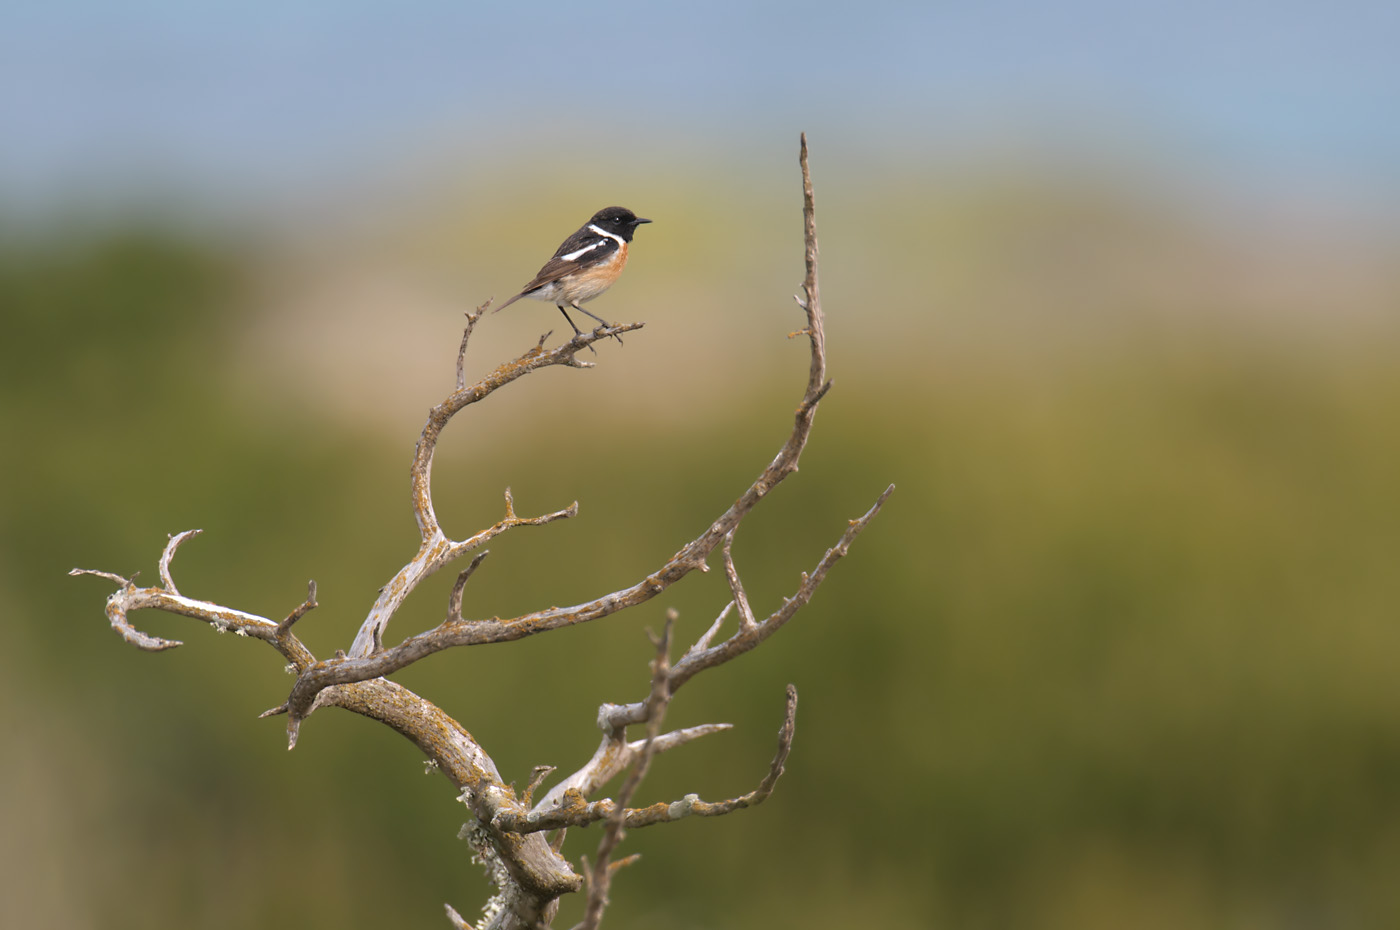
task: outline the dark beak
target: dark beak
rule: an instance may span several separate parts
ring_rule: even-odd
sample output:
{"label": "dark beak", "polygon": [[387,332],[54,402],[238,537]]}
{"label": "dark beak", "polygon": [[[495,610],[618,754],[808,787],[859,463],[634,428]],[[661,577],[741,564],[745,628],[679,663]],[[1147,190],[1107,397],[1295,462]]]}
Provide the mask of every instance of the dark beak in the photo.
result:
{"label": "dark beak", "polygon": [[633,222],[634,226],[647,223],[651,223],[653,220],[637,217]]}

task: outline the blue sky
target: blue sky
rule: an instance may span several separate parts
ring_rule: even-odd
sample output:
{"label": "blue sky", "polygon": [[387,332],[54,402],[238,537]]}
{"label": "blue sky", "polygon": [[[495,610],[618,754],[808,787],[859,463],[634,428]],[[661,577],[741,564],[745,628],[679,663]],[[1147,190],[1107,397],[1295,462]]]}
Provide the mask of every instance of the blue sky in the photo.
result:
{"label": "blue sky", "polygon": [[805,129],[858,160],[968,152],[1009,139],[1072,157],[1120,138],[1126,148],[1264,192],[1301,189],[1363,202],[1400,203],[1400,3],[1238,1],[1153,4],[1068,0],[1059,3],[821,2],[534,2],[529,4],[314,2],[10,2],[0,6],[0,204],[65,202],[104,190],[177,188],[230,199],[269,199],[436,151],[569,149],[664,148],[695,140],[739,152],[759,139]]}

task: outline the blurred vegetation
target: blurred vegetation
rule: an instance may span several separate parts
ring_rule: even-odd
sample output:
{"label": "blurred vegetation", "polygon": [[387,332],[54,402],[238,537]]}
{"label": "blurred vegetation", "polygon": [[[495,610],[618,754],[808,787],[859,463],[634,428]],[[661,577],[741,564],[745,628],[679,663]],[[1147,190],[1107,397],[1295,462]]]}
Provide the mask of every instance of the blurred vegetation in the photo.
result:
{"label": "blurred vegetation", "polygon": [[[746,791],[766,770],[787,680],[802,692],[796,748],[776,796],[760,810],[633,833],[628,848],[645,856],[616,882],[609,926],[1074,928],[1400,925],[1400,697],[1395,689],[1400,604],[1400,376],[1394,327],[1327,327],[1326,338],[1284,340],[1194,293],[1150,293],[1178,317],[1133,318],[1069,341],[1021,300],[1122,309],[1131,286],[1079,298],[1047,283],[1083,284],[1071,259],[1043,258],[1015,288],[999,255],[1027,255],[1026,237],[1070,227],[1121,245],[1124,232],[1068,196],[1028,230],[1023,212],[963,207],[971,246],[951,284],[970,328],[948,334],[957,351],[919,343],[945,325],[877,267],[908,230],[895,200],[881,223],[843,224],[839,196],[827,233],[835,386],[800,471],[744,529],[735,547],[758,609],[776,602],[890,480],[900,489],[800,619],[761,651],[688,685],[668,722],[734,721],[736,730],[658,761],[645,802],[694,790],[709,798]],[[314,576],[322,606],[298,627],[320,655],[346,644],[379,586],[414,549],[406,467],[428,393],[391,435],[325,412],[278,381],[259,392],[238,353],[266,280],[266,254],[148,226],[69,236],[8,236],[0,258],[3,495],[0,499],[0,592],[8,630],[0,922],[11,927],[437,927],[445,900],[469,916],[488,891],[455,834],[463,812],[440,776],[425,777],[409,744],[350,715],[317,714],[290,755],[278,723],[254,719],[290,685],[271,650],[168,617],[138,615],[138,626],[188,642],[172,654],[140,655],[110,633],[101,612],[105,581],[64,575],[74,565],[152,577],[166,533],[205,527],[174,564],[181,591],[275,617],[292,609]],[[455,533],[495,518],[507,482],[523,514],[581,501],[580,518],[502,539],[468,591],[468,611],[502,614],[585,598],[653,567],[729,501],[780,443],[803,376],[799,354],[760,341],[701,399],[722,411],[691,423],[608,414],[635,401],[599,391],[592,372],[522,384],[486,443],[457,423],[435,471],[439,511]],[[681,637],[698,635],[723,604],[722,579],[690,580],[649,613],[488,650],[437,655],[399,677],[462,719],[519,785],[540,762],[571,769],[593,751],[595,706],[643,695],[649,647],[641,631],[673,603],[682,613]],[[450,576],[415,596],[394,630],[403,636],[439,619]],[[599,379],[669,337],[650,329],[600,352]],[[903,304],[857,324],[843,315],[858,291],[873,304]],[[314,364],[319,344],[294,342],[278,357]],[[348,365],[341,378],[387,391],[376,375]],[[448,323],[440,383],[448,387],[456,342]],[[731,335],[754,311],[750,302],[715,325]],[[996,320],[1023,322],[1032,335],[1008,344]],[[705,320],[692,314],[683,335],[709,347]],[[796,231],[768,251],[796,263]],[[597,838],[578,831],[566,851],[590,854]],[[877,205],[857,204],[845,217],[879,217]]]}

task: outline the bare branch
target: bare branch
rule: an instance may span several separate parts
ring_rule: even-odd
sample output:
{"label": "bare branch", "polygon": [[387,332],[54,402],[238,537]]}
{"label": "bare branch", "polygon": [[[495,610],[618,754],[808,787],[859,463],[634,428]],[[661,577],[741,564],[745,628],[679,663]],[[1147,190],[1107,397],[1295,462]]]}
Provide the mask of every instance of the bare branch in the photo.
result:
{"label": "bare branch", "polygon": [[[828,550],[811,573],[803,573],[801,583],[792,597],[784,599],[782,606],[762,622],[749,626],[742,624],[732,636],[715,646],[709,645],[735,602],[731,601],[710,628],[686,652],[670,671],[670,685],[672,694],[699,672],[725,663],[757,647],[784,625],[809,601],[834,564],[848,552],[850,545],[882,508],[895,487],[890,484],[864,516],[849,522],[847,528],[835,546]],[[624,705],[605,704],[599,710],[599,725],[606,733],[646,720],[645,702]]]}
{"label": "bare branch", "polygon": [[161,651],[183,645],[182,641],[166,639],[149,635],[137,629],[130,623],[125,599],[119,596],[136,589],[131,580],[117,574],[93,570],[74,568],[69,571],[70,576],[92,575],[106,579],[118,585],[120,590],[108,598],[105,612],[111,626],[129,643],[144,651]]}
{"label": "bare branch", "polygon": [[[515,516],[511,500],[507,494],[507,516],[492,526],[463,541],[450,541],[438,528],[426,539],[413,559],[402,568],[380,592],[379,596],[359,631],[349,652],[351,657],[368,655],[377,650],[388,622],[411,592],[424,580],[446,564],[488,542],[503,533],[518,526],[536,526],[576,516],[578,511],[577,501],[566,508],[536,517],[523,519]],[[363,680],[385,673],[377,672],[355,680]]]}
{"label": "bare branch", "polygon": [[786,688],[786,707],[783,721],[779,731],[778,747],[767,774],[755,790],[738,798],[713,804],[699,802],[692,807],[693,812],[701,816],[719,816],[734,810],[758,805],[770,796],[778,780],[784,772],[795,734],[795,717],[798,695],[794,685],[788,684]]}
{"label": "bare branch", "polygon": [[69,576],[77,576],[88,575],[100,577],[113,582],[123,587],[128,587],[133,585],[133,581],[117,574],[95,570],[75,568],[69,571]]}
{"label": "bare branch", "polygon": [[[436,705],[395,682],[379,679],[328,689],[320,698],[322,705],[339,707],[384,723],[414,743],[454,785],[479,824],[487,824],[502,810],[524,813],[524,808],[505,784],[491,758],[464,727]],[[542,835],[525,836],[498,834],[492,836],[493,847],[502,867],[520,893],[540,906],[580,887],[583,880],[573,872],[568,862],[552,849]]]}
{"label": "bare branch", "polygon": [[[180,545],[201,531],[189,530],[170,537],[159,560],[159,572],[163,582],[161,587],[137,588],[132,581],[116,574],[76,568],[70,571],[69,575],[93,575],[105,578],[119,585],[119,590],[108,597],[106,611],[110,624],[127,642],[145,651],[161,651],[183,645],[180,641],[151,636],[136,629],[127,618],[131,610],[155,609],[206,621],[221,632],[230,631],[274,642],[278,625],[266,618],[214,604],[185,597],[178,593],[170,573],[170,562]],[[303,659],[310,665],[310,654],[293,638],[284,653],[289,660]]]}
{"label": "bare branch", "polygon": [[670,650],[677,611],[668,610],[662,634],[655,638],[656,653],[652,666],[652,688],[647,700],[648,708],[647,737],[641,752],[628,777],[619,791],[615,809],[609,813],[590,873],[584,919],[578,925],[579,930],[596,930],[607,904],[613,871],[610,867],[612,854],[625,835],[626,807],[645,777],[656,752],[655,745],[671,694],[669,684]]}
{"label": "bare branch", "polygon": [[[294,635],[278,636],[279,623],[263,617],[209,602],[170,593],[162,588],[141,588],[127,586],[108,597],[107,614],[112,625],[128,642],[146,651],[159,651],[181,645],[180,641],[165,640],[136,631],[127,618],[129,612],[141,609],[154,609],[204,621],[220,632],[229,632],[268,641],[298,670],[315,662],[314,657]],[[74,573],[90,573],[74,569]]]}
{"label": "bare branch", "polygon": [[[634,763],[646,744],[646,738],[626,743],[619,733],[605,735],[598,749],[588,763],[553,787],[532,809],[528,819],[518,826],[524,830],[533,829],[537,818],[551,810],[561,802],[565,793],[572,790],[584,797],[592,795],[608,782]],[[732,723],[713,723],[694,726],[659,735],[652,743],[654,754],[660,754],[705,736],[732,729]]]}
{"label": "bare branch", "polygon": [[481,563],[489,553],[489,550],[482,550],[471,562],[466,569],[459,573],[449,598],[448,615],[448,621],[460,621],[462,617],[462,604],[465,585]]}
{"label": "bare branch", "polygon": [[748,598],[738,574],[732,555],[732,547],[734,536],[737,531],[737,525],[726,534],[722,550],[722,559],[725,572],[733,597],[733,602],[740,612],[740,626],[742,630],[752,630],[756,623]]}
{"label": "bare branch", "polygon": [[797,703],[797,690],[790,683],[786,688],[786,708],[783,722],[779,731],[778,747],[767,774],[754,790],[739,797],[718,802],[705,802],[692,793],[680,801],[668,804],[658,803],[642,809],[628,810],[624,819],[625,827],[636,828],[677,820],[689,815],[706,816],[721,816],[740,809],[756,806],[769,798],[784,770],[795,734],[795,715]]}
{"label": "bare branch", "polygon": [[456,376],[456,388],[458,392],[465,388],[465,359],[468,343],[475,326],[491,305],[493,300],[489,299],[476,308],[476,312],[469,311],[465,313],[466,321],[457,359]]}
{"label": "bare branch", "polygon": [[472,925],[465,920],[450,904],[445,904],[444,906],[448,918],[456,930],[473,930]]}
{"label": "bare branch", "polygon": [[444,535],[434,509],[431,492],[432,461],[442,428],[462,409],[485,399],[498,389],[534,371],[551,366],[592,367],[592,363],[577,360],[576,354],[599,340],[642,328],[642,322],[599,327],[590,333],[582,333],[556,348],[545,350],[543,336],[537,345],[512,361],[502,365],[472,386],[465,386],[465,352],[473,328],[490,303],[489,299],[475,314],[469,314],[458,356],[457,387],[449,396],[430,411],[417,446],[411,470],[411,501],[421,540],[419,551],[382,589],[348,652],[351,657],[363,657],[379,651],[387,624],[410,593],[439,568],[516,525],[538,525],[577,514],[577,503],[562,511],[531,520],[507,520],[464,541],[454,542]]}
{"label": "bare branch", "polygon": [[636,863],[641,858],[641,854],[632,854],[612,862],[609,866],[609,872],[614,873],[623,868]]}
{"label": "bare branch", "polygon": [[[695,795],[639,808],[628,808],[655,755],[730,726],[714,723],[661,734],[662,721],[672,696],[693,676],[755,648],[794,617],[888,498],[892,485],[861,518],[855,520],[779,608],[760,620],[752,608],[731,551],[738,527],[759,502],[798,467],[820,403],[832,385],[826,376],[824,320],[817,277],[818,254],[813,193],[805,135],[800,149],[806,272],[797,302],[805,314],[810,357],[807,382],[787,436],[770,463],[724,512],[650,574],[629,586],[573,606],[547,608],[508,619],[463,616],[464,587],[487,553],[485,544],[517,526],[537,526],[577,515],[578,504],[532,517],[520,517],[507,487],[503,519],[466,539],[452,540],[441,529],[431,495],[431,466],[441,432],[456,414],[527,374],[549,366],[593,367],[577,355],[598,341],[642,328],[640,323],[600,327],[549,350],[541,342],[470,386],[466,382],[466,346],[491,301],[468,313],[457,358],[455,389],[430,411],[417,444],[410,473],[411,505],[421,535],[418,551],[380,591],[349,649],[321,662],[293,635],[292,627],[317,604],[315,583],[308,584],[307,599],[280,622],[181,595],[169,569],[175,553],[197,530],[171,536],[159,560],[160,586],[142,588],[120,575],[74,568],[71,574],[95,574],[118,586],[107,600],[108,621],[129,643],[153,652],[181,644],[137,631],[127,617],[132,610],[155,609],[201,620],[217,628],[269,641],[299,674],[285,702],[263,716],[286,713],[289,749],[296,743],[301,721],[319,706],[340,707],[384,723],[411,740],[456,787],[474,819],[463,829],[500,889],[481,924],[484,930],[533,930],[550,925],[561,895],[579,890],[585,881],[559,852],[568,826],[607,821],[594,862],[583,861],[589,890],[583,927],[596,928],[606,904],[612,874],[637,858],[612,859],[627,830],[693,815],[715,816],[758,804],[770,795],[789,755],[794,731],[796,692],[791,686],[777,750],[766,776],[751,793],[709,803]],[[593,758],[531,806],[534,794],[553,768],[535,768],[521,799],[502,779],[490,757],[462,726],[433,704],[383,677],[443,648],[510,641],[603,618],[649,601],[694,571],[709,571],[708,558],[719,548],[731,599],[708,628],[673,666],[670,657],[674,612],[657,638],[648,698],[631,705],[603,705],[597,718],[604,736]],[[477,549],[469,565],[457,575],[442,623],[386,649],[382,643],[387,625],[410,594],[431,574]],[[630,770],[615,799],[587,800],[612,778]],[[716,643],[732,610],[738,611],[737,631]],[[645,723],[646,738],[628,741],[627,726]],[[450,905],[445,911],[456,927],[472,928]],[[544,834],[558,829],[551,843]]]}
{"label": "bare branch", "polygon": [[138,589],[131,587],[109,596],[105,611],[111,625],[125,640],[143,651],[161,651],[183,645],[181,640],[171,640],[149,635],[135,628],[128,619],[129,610],[135,607],[157,605],[141,603],[135,595],[141,592],[152,594],[161,594],[155,589]]}
{"label": "bare branch", "polygon": [[[306,670],[299,678],[288,701],[297,721],[306,715],[320,690],[333,685],[365,680],[390,674],[431,654],[451,647],[507,642],[556,629],[593,621],[646,602],[697,568],[704,568],[707,557],[777,483],[796,470],[797,460],[809,434],[816,405],[830,385],[819,386],[798,410],[794,433],[772,464],[737,502],[704,533],[683,548],[657,572],[631,586],[578,606],[550,608],[507,620],[447,621],[430,631],[407,638],[397,646],[360,658],[356,653],[362,636],[374,626],[370,620],[362,628],[349,657],[333,659]],[[577,514],[576,506],[531,520],[504,520],[463,543],[447,544],[427,560],[421,552],[382,593],[379,602],[396,608],[412,585],[460,551],[472,548],[516,525],[534,525]],[[748,634],[758,635],[755,627]]]}
{"label": "bare branch", "polygon": [[574,364],[577,352],[603,338],[642,328],[642,322],[600,328],[591,333],[583,334],[557,347],[547,350],[537,345],[512,361],[500,366],[476,384],[456,390],[431,410],[417,448],[412,469],[412,501],[421,536],[425,544],[441,532],[432,504],[430,484],[432,460],[441,431],[450,419],[467,406],[480,402],[500,388],[534,371],[555,365]]}
{"label": "bare branch", "polygon": [[797,701],[797,690],[790,683],[786,689],[787,702],[783,723],[780,728],[778,747],[767,774],[754,790],[742,796],[718,802],[705,802],[695,794],[688,794],[681,800],[668,803],[660,802],[641,809],[614,810],[608,815],[628,828],[633,829],[678,820],[690,815],[703,816],[721,816],[740,809],[757,806],[769,797],[784,771],[795,733],[795,716]]}
{"label": "bare branch", "polygon": [[682,658],[682,662],[689,658],[692,654],[707,649],[715,636],[719,632],[728,614],[735,608],[735,601],[731,600],[727,603],[709,629],[690,647]]}
{"label": "bare branch", "polygon": [[810,339],[812,359],[806,396],[818,398],[826,391],[826,360],[824,326],[824,314],[822,309],[818,279],[819,250],[816,233],[816,220],[814,190],[810,172],[806,135],[801,133],[799,160],[803,187],[804,245],[805,276],[803,286],[805,300],[799,300],[799,304],[808,314],[807,333]]}
{"label": "bare branch", "polygon": [[179,593],[172,578],[169,567],[175,553],[181,544],[202,532],[200,529],[191,529],[170,537],[169,541],[162,554],[159,561],[159,575],[166,590],[173,594]]}
{"label": "bare branch", "polygon": [[531,805],[534,792],[552,772],[556,770],[556,766],[548,765],[538,765],[532,771],[531,779],[522,796],[522,804],[527,807]]}
{"label": "bare branch", "polygon": [[751,629],[740,628],[733,636],[716,646],[701,648],[699,643],[685,654],[672,671],[672,687],[674,691],[699,672],[724,663],[756,647],[775,633],[793,617],[799,609],[807,604],[834,564],[846,555],[852,542],[879,512],[895,487],[891,484],[880,495],[873,506],[861,517],[851,521],[835,546],[828,550],[810,574],[804,573],[797,591],[790,598],[786,598],[780,608]]}
{"label": "bare branch", "polygon": [[[493,824],[515,833],[527,833],[576,826],[584,826],[603,820],[619,829],[633,829],[679,820],[689,816],[720,816],[760,804],[770,796],[783,772],[794,740],[797,692],[793,684],[786,687],[786,709],[780,730],[777,749],[765,776],[754,790],[740,796],[716,802],[706,802],[693,792],[676,801],[656,803],[642,808],[629,808],[625,806],[630,796],[623,790],[617,800],[606,799],[585,803],[582,793],[572,788],[566,790],[553,809],[533,813],[522,819],[497,817]],[[595,863],[592,869],[596,881],[599,866]],[[598,861],[605,861],[601,844]],[[616,845],[615,841],[607,850],[609,854]],[[637,777],[635,768],[629,782]]]}
{"label": "bare branch", "polygon": [[292,626],[308,612],[318,606],[316,598],[317,590],[315,581],[308,581],[308,593],[305,601],[291,612],[277,627],[275,634],[278,639],[286,637]]}
{"label": "bare branch", "polygon": [[[473,624],[469,631],[459,632],[444,624],[427,637],[412,637],[394,649],[387,650],[360,664],[340,663],[334,672],[317,670],[299,680],[289,703],[296,715],[310,706],[318,689],[343,681],[363,680],[387,674],[436,651],[456,646],[509,641],[553,629],[589,622],[647,601],[695,569],[706,570],[708,555],[775,486],[794,471],[808,439],[817,406],[831,386],[826,380],[824,317],[820,301],[814,197],[804,133],[799,158],[803,184],[804,250],[806,269],[802,306],[806,314],[811,356],[807,388],[797,410],[792,434],[768,467],[723,515],[652,575],[634,585],[585,604],[537,612],[509,620]],[[416,452],[412,470],[413,506],[423,542],[418,554],[384,589],[349,651],[349,663],[369,658],[393,613],[412,590],[441,565],[485,541],[476,537],[454,545],[443,536],[433,508],[430,488],[431,462],[441,430],[458,411],[527,373],[549,365],[573,363],[578,349],[607,337],[640,328],[642,323],[599,328],[550,351],[543,350],[543,342],[470,388],[459,389],[431,411]]]}

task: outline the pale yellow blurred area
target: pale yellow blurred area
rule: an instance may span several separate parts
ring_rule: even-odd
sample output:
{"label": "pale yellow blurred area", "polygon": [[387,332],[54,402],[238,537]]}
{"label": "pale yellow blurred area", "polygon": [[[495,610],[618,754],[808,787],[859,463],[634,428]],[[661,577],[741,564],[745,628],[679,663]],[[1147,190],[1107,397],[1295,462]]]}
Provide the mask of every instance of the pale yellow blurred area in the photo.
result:
{"label": "pale yellow blurred area", "polygon": [[[925,380],[956,371],[1015,379],[1092,360],[1131,367],[1139,357],[1256,355],[1305,364],[1335,353],[1366,352],[1397,337],[1400,278],[1396,240],[1307,203],[1255,203],[1232,208],[1168,196],[1188,180],[1129,165],[1109,185],[1036,173],[1034,165],[958,172],[906,164],[877,173],[825,168],[816,147],[823,294],[829,322],[834,375]],[[619,415],[656,418],[683,396],[688,417],[722,418],[738,393],[803,363],[801,345],[784,348],[784,338],[802,323],[793,298],[801,281],[800,192],[789,154],[776,139],[763,164],[742,175],[717,164],[640,178],[589,163],[588,200],[569,179],[531,174],[527,158],[498,169],[480,168],[379,212],[363,203],[353,223],[305,228],[262,271],[231,350],[272,399],[294,395],[348,424],[388,429],[448,388],[464,310],[511,294],[592,209],[617,201],[657,220],[640,231],[624,280],[591,308],[612,320],[646,322],[627,352],[609,343],[588,378]],[[569,330],[551,304],[525,302],[483,320],[474,337],[467,370],[481,372],[546,332],[559,342]]]}

